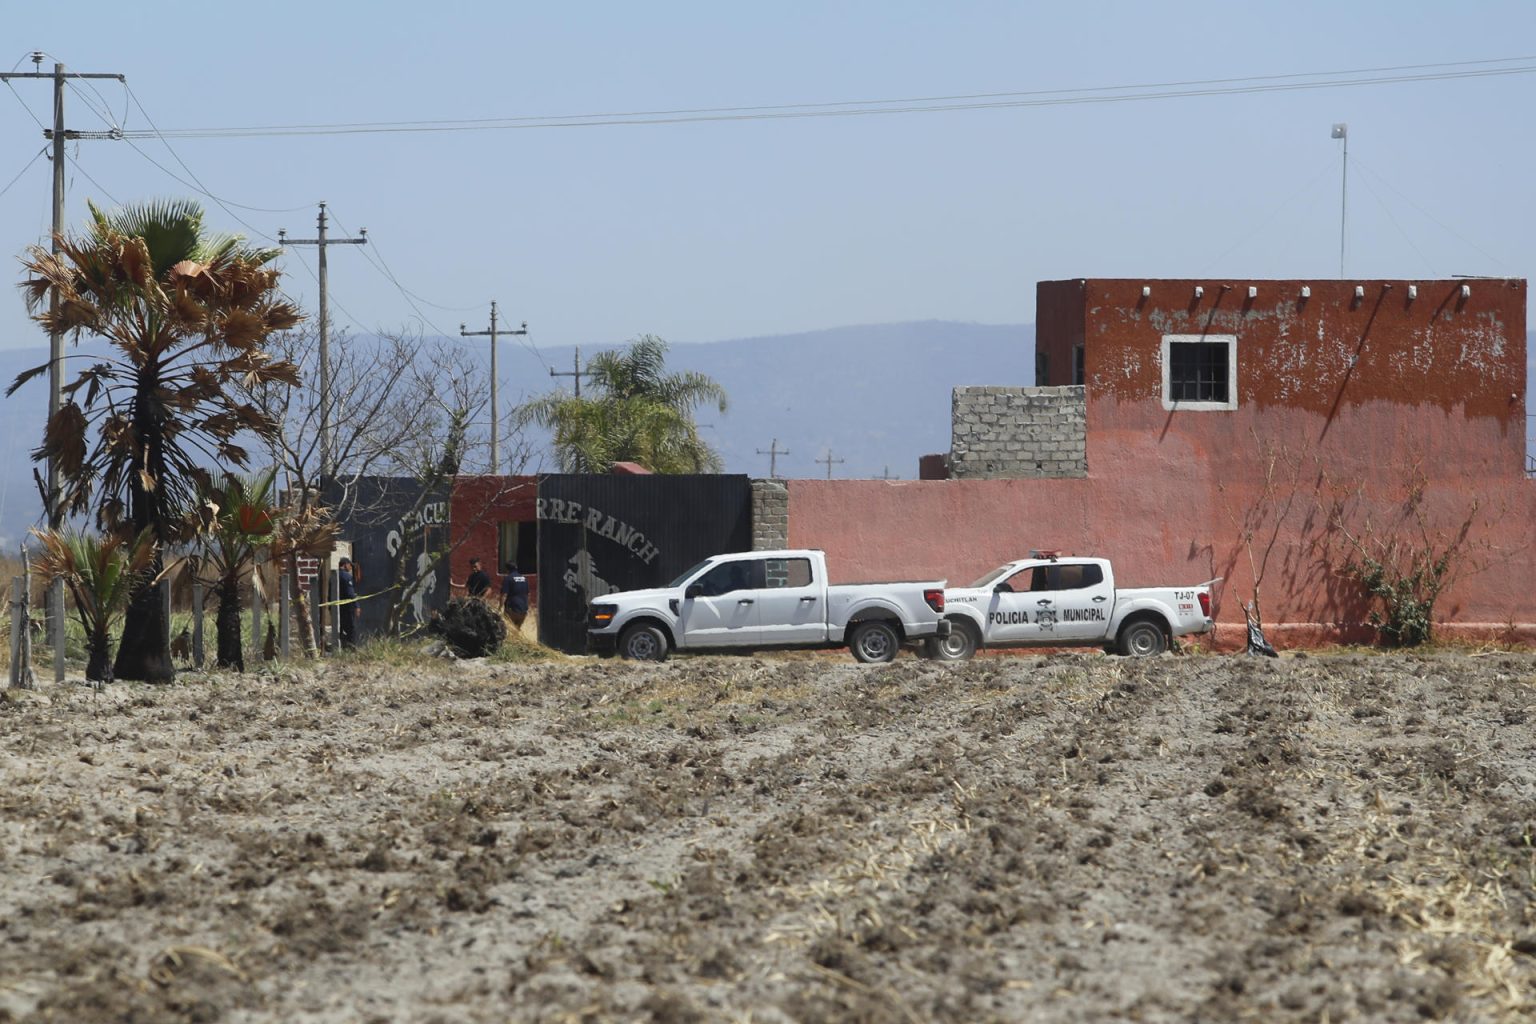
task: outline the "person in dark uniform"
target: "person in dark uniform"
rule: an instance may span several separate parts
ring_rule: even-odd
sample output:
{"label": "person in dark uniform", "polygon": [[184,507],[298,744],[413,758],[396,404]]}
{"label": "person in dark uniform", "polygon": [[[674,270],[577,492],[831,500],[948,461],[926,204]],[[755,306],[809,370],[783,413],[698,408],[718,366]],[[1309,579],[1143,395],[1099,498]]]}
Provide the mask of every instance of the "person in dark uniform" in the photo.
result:
{"label": "person in dark uniform", "polygon": [[471,558],[469,564],[471,571],[466,581],[466,589],[469,596],[475,598],[481,598],[490,592],[491,582],[489,575],[481,567],[479,558]]}
{"label": "person in dark uniform", "polygon": [[503,611],[514,627],[520,630],[526,618],[529,605],[529,589],[527,577],[519,571],[515,563],[507,562],[501,588]]}
{"label": "person in dark uniform", "polygon": [[340,646],[344,649],[356,648],[356,625],[358,607],[356,603],[357,591],[351,558],[343,557],[338,566],[339,636]]}

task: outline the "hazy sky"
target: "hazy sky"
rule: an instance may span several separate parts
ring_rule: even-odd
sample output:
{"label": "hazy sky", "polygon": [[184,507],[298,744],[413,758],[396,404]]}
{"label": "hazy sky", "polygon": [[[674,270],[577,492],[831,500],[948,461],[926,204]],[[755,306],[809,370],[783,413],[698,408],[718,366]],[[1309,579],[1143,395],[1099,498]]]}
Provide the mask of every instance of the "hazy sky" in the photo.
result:
{"label": "hazy sky", "polygon": [[[186,4],[93,2],[6,4],[1,70],[33,71],[32,49],[81,72],[122,72],[132,95],[111,80],[69,86],[67,127],[128,130],[129,139],[70,143],[67,222],[79,225],[87,198],[106,203],[192,195],[200,181],[213,226],[261,236],[314,237],[316,200],[329,201],[336,234],[367,228],[374,245],[331,249],[330,282],[337,322],[368,329],[484,327],[491,298],[540,345],[610,345],[646,332],[680,343],[929,318],[998,323],[1031,322],[1036,280],[1084,276],[1337,277],[1342,149],[1329,126],[1349,123],[1347,274],[1361,277],[1528,276],[1536,264],[1534,73],[1282,91],[1232,91],[1320,80],[1285,76],[1524,57],[1512,63],[1385,72],[1355,78],[1535,67],[1536,2],[1051,3],[743,3],[291,2]],[[39,123],[51,123],[51,83],[13,80],[0,99],[0,238],[10,254],[47,238],[50,174]],[[949,106],[1080,98],[1119,85],[1145,95],[1171,83],[1233,79],[1208,96],[884,114],[570,125],[575,115],[801,105],[794,112],[900,107],[876,101],[1028,92]],[[474,130],[155,139],[132,132],[322,124],[561,118]],[[41,344],[16,291],[0,300],[0,346]],[[314,307],[313,247],[285,256],[289,292]]]}

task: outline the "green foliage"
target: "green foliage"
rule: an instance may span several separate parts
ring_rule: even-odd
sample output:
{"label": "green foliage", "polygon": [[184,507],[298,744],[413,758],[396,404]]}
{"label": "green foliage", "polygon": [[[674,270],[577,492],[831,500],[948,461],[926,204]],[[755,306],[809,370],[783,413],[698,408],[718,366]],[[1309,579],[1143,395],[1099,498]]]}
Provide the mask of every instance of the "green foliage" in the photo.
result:
{"label": "green foliage", "polygon": [[203,532],[200,536],[201,553],[197,560],[206,581],[212,584],[218,597],[217,666],[244,669],[243,644],[239,624],[242,607],[240,584],[245,573],[254,567],[258,551],[271,543],[275,535],[278,510],[274,503],[275,469],[248,477],[226,471],[220,484],[203,484],[202,497]]}
{"label": "green foliage", "polygon": [[1389,645],[1400,647],[1418,646],[1430,642],[1433,636],[1434,610],[1436,600],[1448,581],[1455,551],[1449,548],[1436,556],[1410,560],[1406,566],[1396,568],[1363,553],[1345,567],[1346,575],[1358,582],[1371,597],[1382,602],[1382,610],[1372,609],[1368,618]]}
{"label": "green foliage", "polygon": [[201,537],[205,563],[213,570],[211,582],[217,585],[235,581],[254,561],[257,550],[274,539],[279,511],[274,503],[275,470],[248,476],[225,472],[222,482],[205,484],[201,495],[205,529]]}
{"label": "green foliage", "polygon": [[1472,532],[1482,507],[1475,498],[1452,526],[1443,507],[1438,515],[1432,515],[1427,498],[1427,478],[1417,465],[1405,474],[1409,494],[1394,515],[1376,519],[1359,509],[1360,491],[1337,499],[1329,513],[1329,525],[1346,539],[1353,551],[1341,574],[1359,584],[1370,602],[1380,604],[1369,611],[1368,619],[1388,645],[1400,647],[1417,646],[1433,640],[1435,606],[1439,596],[1461,576],[1484,568],[1477,552],[1486,550],[1486,545],[1473,540]]}
{"label": "green foliage", "polygon": [[39,573],[46,580],[61,579],[73,598],[77,615],[86,634],[89,657],[86,678],[96,681],[109,681],[112,676],[109,659],[110,633],[115,620],[123,612],[134,589],[151,578],[157,548],[148,529],[131,539],[121,534],[99,536],[70,531],[33,531],[43,546],[35,564]]}
{"label": "green foliage", "polygon": [[591,360],[585,373],[590,375],[590,391],[579,398],[557,391],[518,408],[517,417],[519,424],[537,423],[554,431],[554,450],[562,472],[605,472],[618,461],[635,462],[657,473],[718,472],[722,465],[719,455],[700,438],[693,410],[707,402],[723,413],[729,405],[724,390],[710,377],[695,372],[665,373],[666,342],[649,334],[634,341],[625,351],[601,353]]}

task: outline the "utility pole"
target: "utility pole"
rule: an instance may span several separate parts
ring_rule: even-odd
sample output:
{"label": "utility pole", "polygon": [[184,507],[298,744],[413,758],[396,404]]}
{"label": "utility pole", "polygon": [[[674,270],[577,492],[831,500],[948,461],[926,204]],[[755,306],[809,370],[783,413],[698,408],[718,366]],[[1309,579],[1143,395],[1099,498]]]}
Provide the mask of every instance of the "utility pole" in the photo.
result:
{"label": "utility pole", "polygon": [[284,228],[278,231],[279,245],[314,245],[318,248],[320,403],[320,477],[322,501],[325,487],[332,472],[332,393],[330,376],[327,271],[327,246],[331,244],[366,245],[366,228],[360,229],[360,238],[330,238],[327,234],[326,202],[318,203],[317,227],[318,234],[316,239],[288,239]]}
{"label": "utility pole", "polygon": [[[319,490],[321,502],[327,500],[326,491],[333,469],[331,409],[332,405],[328,336],[327,271],[327,245],[332,244],[366,245],[366,228],[360,229],[360,238],[327,238],[326,202],[318,203],[317,239],[287,239],[285,229],[280,229],[278,235],[279,245],[316,245],[318,250],[320,403],[320,449]],[[320,571],[320,600],[317,604],[321,611],[320,647],[323,652],[326,648],[326,633],[335,617],[326,611],[330,596],[331,574],[328,556]]]}
{"label": "utility pole", "polygon": [[574,394],[575,398],[580,398],[580,384],[582,376],[590,376],[589,372],[580,369],[580,350],[579,346],[575,348],[573,360],[573,371],[556,371],[552,368],[548,371],[552,377],[572,376],[574,380]]}
{"label": "utility pole", "polygon": [[776,468],[776,459],[779,454],[790,454],[789,449],[777,449],[777,439],[774,437],[769,450],[759,449],[755,450],[757,454],[770,454],[770,479],[778,479]]}
{"label": "utility pole", "polygon": [[[43,134],[52,141],[52,229],[51,252],[57,257],[64,228],[65,184],[65,139],[84,137],[85,133],[67,132],[64,126],[64,84],[67,79],[112,79],[125,82],[125,75],[113,73],[67,73],[62,63],[55,63],[52,73],[41,72],[43,53],[35,51],[30,57],[37,71],[27,73],[0,73],[0,80],[52,78],[53,84],[53,129]],[[64,682],[64,642],[65,626],[63,581],[55,580],[50,583],[47,606],[47,616],[54,653],[55,682]],[[50,333],[49,384],[49,423],[58,413],[62,404],[63,333],[54,328]],[[50,529],[57,530],[61,526],[60,475],[57,459],[50,455],[47,465],[47,518]],[[55,291],[50,298],[50,315],[57,319],[59,312],[59,297]],[[91,137],[120,138],[120,130],[115,128],[110,134],[89,133]]]}
{"label": "utility pole", "polygon": [[835,463],[840,464],[845,462],[845,459],[839,458],[834,459],[829,448],[827,454],[824,458],[814,460],[815,462],[827,465],[827,479],[832,480],[832,465]]}
{"label": "utility pole", "polygon": [[[466,330],[466,325],[461,323],[461,336],[489,336],[491,344],[490,374],[491,380],[490,413],[491,418],[490,449],[490,472],[493,476],[499,474],[499,434],[497,344],[498,334],[497,303],[493,300],[491,304],[489,330],[471,332]],[[511,335],[527,335],[527,324],[525,320],[520,329],[499,332]]]}

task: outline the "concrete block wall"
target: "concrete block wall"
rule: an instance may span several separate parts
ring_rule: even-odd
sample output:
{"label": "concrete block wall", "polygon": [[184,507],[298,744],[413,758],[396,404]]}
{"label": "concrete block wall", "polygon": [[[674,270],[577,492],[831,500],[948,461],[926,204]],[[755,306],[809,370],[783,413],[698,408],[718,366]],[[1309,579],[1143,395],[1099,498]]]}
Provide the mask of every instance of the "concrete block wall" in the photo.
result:
{"label": "concrete block wall", "polygon": [[1085,390],[1082,386],[1035,387],[976,387],[960,387],[953,390],[950,474],[955,479],[1011,479],[1087,477]]}
{"label": "concrete block wall", "polygon": [[753,550],[770,550],[788,548],[788,513],[789,505],[788,488],[782,480],[752,480],[752,528]]}

